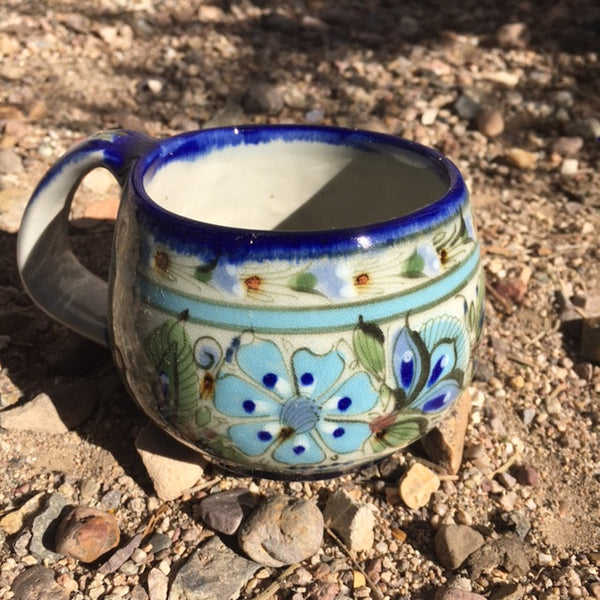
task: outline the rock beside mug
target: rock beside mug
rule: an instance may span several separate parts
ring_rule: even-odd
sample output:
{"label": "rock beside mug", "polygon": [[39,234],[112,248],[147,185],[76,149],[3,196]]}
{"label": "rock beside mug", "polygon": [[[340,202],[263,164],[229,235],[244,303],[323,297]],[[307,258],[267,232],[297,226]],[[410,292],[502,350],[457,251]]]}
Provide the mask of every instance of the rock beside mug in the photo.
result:
{"label": "rock beside mug", "polygon": [[[329,477],[379,459],[419,438],[441,420],[470,382],[473,350],[481,332],[483,305],[479,250],[466,187],[456,167],[434,151],[406,140],[374,133],[322,127],[284,126],[248,126],[194,132],[159,141],[127,131],[101,133],[69,151],[43,178],[28,205],[18,238],[18,261],[23,282],[34,300],[60,322],[110,347],[127,387],[141,408],[166,431],[225,466],[247,474],[293,479]],[[72,193],[85,173],[100,165],[113,173],[124,190],[116,225],[109,285],[83,268],[72,255],[67,233],[67,219]]]}

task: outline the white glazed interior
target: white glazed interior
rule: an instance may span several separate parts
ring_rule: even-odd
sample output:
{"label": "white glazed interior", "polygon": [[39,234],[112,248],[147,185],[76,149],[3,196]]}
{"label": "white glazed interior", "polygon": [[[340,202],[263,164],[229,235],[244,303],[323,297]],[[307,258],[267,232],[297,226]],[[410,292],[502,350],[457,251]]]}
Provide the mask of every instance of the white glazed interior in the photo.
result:
{"label": "white glazed interior", "polygon": [[306,141],[288,141],[277,140],[262,144],[230,146],[200,155],[194,159],[164,161],[146,171],[143,183],[149,197],[165,210],[190,219],[214,224],[249,229],[313,230],[352,227],[383,221],[408,214],[434,202],[443,196],[448,187],[438,170],[418,156],[400,152],[391,146],[381,146],[368,152],[348,146]]}

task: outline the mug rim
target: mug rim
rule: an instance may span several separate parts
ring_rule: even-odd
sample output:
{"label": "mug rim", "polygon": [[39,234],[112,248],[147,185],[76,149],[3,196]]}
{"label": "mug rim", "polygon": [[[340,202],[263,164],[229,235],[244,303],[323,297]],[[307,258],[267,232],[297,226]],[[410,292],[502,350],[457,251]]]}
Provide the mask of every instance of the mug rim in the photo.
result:
{"label": "mug rim", "polygon": [[[186,132],[159,140],[137,160],[131,172],[130,181],[137,206],[142,209],[141,218],[158,239],[184,253],[192,255],[211,246],[217,253],[227,255],[234,262],[280,256],[283,249],[288,255],[293,248],[295,258],[310,258],[327,254],[337,254],[383,246],[394,240],[408,238],[433,229],[459,213],[468,201],[468,190],[459,170],[451,160],[432,148],[397,136],[364,130],[321,125],[283,124],[254,125],[250,124],[215,128]],[[254,144],[279,140],[316,141],[367,150],[370,144],[380,144],[421,159],[424,165],[442,177],[446,190],[440,197],[415,210],[400,216],[353,226],[327,229],[281,230],[252,229],[212,223],[194,219],[170,211],[153,200],[146,190],[144,180],[155,161],[177,160],[191,154],[196,155],[234,145],[230,142],[236,139],[242,144]],[[199,145],[200,138],[208,138],[206,144]]]}

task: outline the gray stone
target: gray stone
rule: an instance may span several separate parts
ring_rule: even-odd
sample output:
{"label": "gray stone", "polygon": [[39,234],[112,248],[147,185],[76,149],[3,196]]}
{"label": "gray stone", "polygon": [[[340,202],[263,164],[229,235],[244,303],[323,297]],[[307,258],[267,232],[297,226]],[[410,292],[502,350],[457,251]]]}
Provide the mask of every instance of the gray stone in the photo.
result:
{"label": "gray stone", "polygon": [[236,554],[216,536],[211,538],[201,546],[187,561],[177,573],[170,590],[167,600],[234,600],[239,597],[240,592],[253,575],[260,567],[260,565]]}
{"label": "gray stone", "polygon": [[157,533],[152,535],[148,542],[152,548],[152,552],[155,554],[170,547],[172,545],[172,541],[170,536],[166,534],[162,533]]}
{"label": "gray stone", "polygon": [[483,572],[490,572],[499,567],[505,570],[511,577],[517,578],[527,575],[533,560],[532,551],[529,546],[513,534],[508,534],[501,538],[489,541],[474,551],[469,558],[469,564],[473,578],[477,579]]}
{"label": "gray stone", "polygon": [[564,157],[568,157],[576,155],[580,151],[583,146],[583,138],[576,136],[570,137],[560,137],[552,144],[552,151]]}
{"label": "gray stone", "polygon": [[366,504],[356,501],[344,490],[340,488],[330,497],[326,505],[324,513],[325,520],[328,524],[340,537],[350,550],[356,552],[370,549],[374,541],[374,532],[375,518],[373,512]]}
{"label": "gray stone", "polygon": [[34,518],[32,525],[32,536],[29,547],[31,554],[40,560],[48,560],[51,562],[55,562],[64,556],[55,551],[55,538],[57,529],[68,503],[67,499],[60,494],[55,493],[50,495],[41,513]]}
{"label": "gray stone", "polygon": [[314,502],[285,496],[275,496],[268,499],[254,510],[240,527],[238,533],[238,540],[243,551],[254,561],[270,566],[278,567],[299,562],[314,555],[321,546],[324,526],[322,514]]}
{"label": "gray stone", "polygon": [[481,109],[480,103],[467,94],[462,93],[454,103],[454,108],[458,116],[469,121],[475,119]]}
{"label": "gray stone", "polygon": [[466,559],[474,552],[484,544],[484,538],[480,533],[465,525],[457,525],[449,524],[447,525],[442,525],[438,531],[435,538],[435,547],[438,558],[441,564],[448,569],[455,569],[461,566]]}
{"label": "gray stone", "polygon": [[284,101],[283,94],[275,87],[271,85],[262,83],[256,83],[249,88],[243,98],[243,106],[246,111],[252,113],[264,113],[272,115],[278,114],[284,108]]}
{"label": "gray stone", "polygon": [[198,506],[198,514],[207,526],[214,530],[227,535],[233,535],[238,529],[244,517],[250,513],[255,507],[258,501],[247,489],[241,488],[234,489],[210,495],[203,499]]}
{"label": "gray stone", "polygon": [[14,595],[14,600],[68,600],[70,595],[68,591],[56,583],[54,571],[38,564],[27,569],[17,576],[13,582],[11,590]]}

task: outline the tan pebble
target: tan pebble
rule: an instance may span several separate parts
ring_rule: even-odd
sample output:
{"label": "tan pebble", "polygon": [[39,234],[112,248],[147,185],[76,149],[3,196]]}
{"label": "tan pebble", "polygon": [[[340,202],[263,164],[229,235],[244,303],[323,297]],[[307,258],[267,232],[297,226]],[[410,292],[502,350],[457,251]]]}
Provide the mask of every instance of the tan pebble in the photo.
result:
{"label": "tan pebble", "polygon": [[504,120],[501,112],[495,108],[490,110],[485,110],[480,113],[477,118],[477,126],[480,132],[489,138],[499,136],[504,130]]}
{"label": "tan pebble", "polygon": [[424,506],[428,503],[432,495],[440,486],[440,479],[435,473],[420,463],[414,463],[410,468],[400,482],[399,487],[399,493],[404,503],[410,508],[415,510]]}
{"label": "tan pebble", "polygon": [[402,543],[406,540],[407,536],[406,532],[399,528],[392,528],[391,531],[393,538],[399,542]]}
{"label": "tan pebble", "polygon": [[531,170],[535,168],[538,160],[537,154],[520,148],[513,148],[506,151],[505,158],[509,164],[522,170]]}
{"label": "tan pebble", "polygon": [[353,574],[353,588],[355,589],[363,587],[366,585],[366,579],[364,575],[359,571],[354,569]]}
{"label": "tan pebble", "polygon": [[8,513],[0,519],[0,527],[7,535],[12,535],[20,531],[23,526],[26,519],[37,512],[41,508],[41,503],[44,493],[40,492],[31,498],[26,502],[17,510]]}
{"label": "tan pebble", "polygon": [[511,378],[510,377],[509,384],[513,389],[521,389],[525,386],[525,382],[524,378],[520,375],[518,375]]}
{"label": "tan pebble", "polygon": [[56,578],[56,582],[70,593],[74,592],[78,590],[78,585],[76,581],[70,576],[66,573],[62,573]]}
{"label": "tan pebble", "polygon": [[101,556],[118,545],[120,538],[120,532],[116,518],[109,513],[97,509],[85,507],[75,507],[59,525],[56,536],[56,548],[57,552],[79,560],[85,563],[93,562]]}

